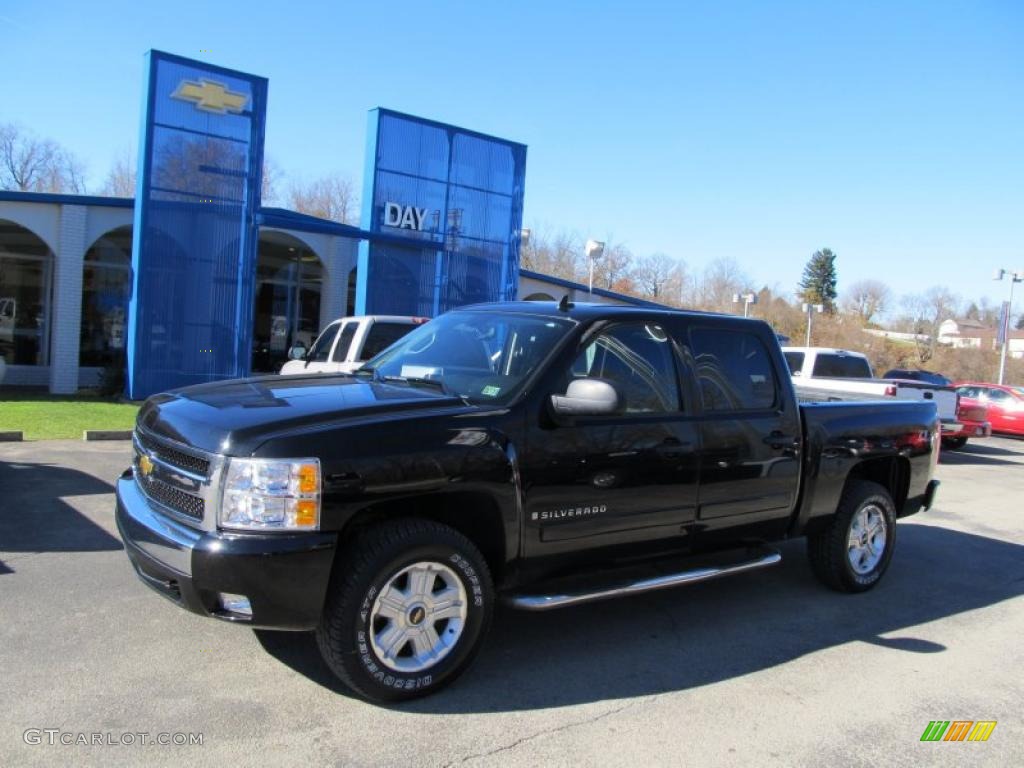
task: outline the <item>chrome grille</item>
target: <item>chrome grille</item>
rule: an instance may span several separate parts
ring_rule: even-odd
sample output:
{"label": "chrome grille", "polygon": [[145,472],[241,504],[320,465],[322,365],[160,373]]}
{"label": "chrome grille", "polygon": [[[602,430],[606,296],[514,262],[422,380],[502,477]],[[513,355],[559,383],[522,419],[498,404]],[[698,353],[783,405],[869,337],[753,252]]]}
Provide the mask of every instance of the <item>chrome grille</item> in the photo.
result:
{"label": "chrome grille", "polygon": [[174,511],[199,521],[203,520],[205,509],[204,499],[179,489],[159,479],[152,477],[142,477],[139,484],[144,493],[150,498]]}
{"label": "chrome grille", "polygon": [[135,459],[133,464],[136,481],[143,494],[150,500],[157,511],[181,518],[184,523],[203,523],[210,494],[211,480],[215,467],[214,457],[201,455],[199,451],[183,447],[137,428],[134,434]]}
{"label": "chrome grille", "polygon": [[162,460],[167,463],[176,467],[205,477],[209,476],[210,463],[208,459],[191,454],[170,446],[136,429],[135,436],[139,443],[150,455]]}

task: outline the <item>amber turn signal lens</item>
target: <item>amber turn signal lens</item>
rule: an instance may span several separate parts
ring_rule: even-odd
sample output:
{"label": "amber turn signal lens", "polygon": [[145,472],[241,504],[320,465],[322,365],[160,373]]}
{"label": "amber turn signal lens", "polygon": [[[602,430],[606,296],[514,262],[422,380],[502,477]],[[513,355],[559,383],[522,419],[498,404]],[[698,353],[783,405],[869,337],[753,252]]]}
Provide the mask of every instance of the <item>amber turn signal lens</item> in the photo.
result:
{"label": "amber turn signal lens", "polygon": [[298,477],[298,484],[299,492],[306,494],[317,493],[319,490],[319,467],[315,464],[303,464],[299,466]]}
{"label": "amber turn signal lens", "polygon": [[298,527],[315,527],[318,522],[318,502],[311,500],[300,500],[296,502],[294,524]]}

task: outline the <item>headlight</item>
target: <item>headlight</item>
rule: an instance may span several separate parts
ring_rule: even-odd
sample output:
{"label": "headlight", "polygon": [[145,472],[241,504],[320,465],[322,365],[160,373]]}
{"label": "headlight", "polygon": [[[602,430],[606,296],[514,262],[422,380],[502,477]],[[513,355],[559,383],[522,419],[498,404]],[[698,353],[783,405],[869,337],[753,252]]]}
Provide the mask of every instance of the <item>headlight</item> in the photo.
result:
{"label": "headlight", "polygon": [[321,478],[319,459],[274,460],[230,458],[219,513],[219,523],[222,527],[243,530],[314,530],[319,527]]}

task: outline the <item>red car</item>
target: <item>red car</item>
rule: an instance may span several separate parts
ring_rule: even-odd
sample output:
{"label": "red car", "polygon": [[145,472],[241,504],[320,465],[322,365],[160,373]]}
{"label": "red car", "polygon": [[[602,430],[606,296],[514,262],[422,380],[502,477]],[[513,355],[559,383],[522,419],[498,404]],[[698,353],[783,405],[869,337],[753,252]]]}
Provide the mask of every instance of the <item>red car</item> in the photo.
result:
{"label": "red car", "polygon": [[989,383],[969,382],[959,382],[954,385],[962,398],[971,398],[986,406],[988,411],[987,417],[993,432],[1024,436],[1024,388]]}
{"label": "red car", "polygon": [[969,438],[990,437],[992,432],[991,424],[987,419],[987,408],[984,404],[961,393],[958,398],[957,421],[961,426],[958,432],[945,432],[942,437],[942,447],[953,451],[962,448],[967,442]]}

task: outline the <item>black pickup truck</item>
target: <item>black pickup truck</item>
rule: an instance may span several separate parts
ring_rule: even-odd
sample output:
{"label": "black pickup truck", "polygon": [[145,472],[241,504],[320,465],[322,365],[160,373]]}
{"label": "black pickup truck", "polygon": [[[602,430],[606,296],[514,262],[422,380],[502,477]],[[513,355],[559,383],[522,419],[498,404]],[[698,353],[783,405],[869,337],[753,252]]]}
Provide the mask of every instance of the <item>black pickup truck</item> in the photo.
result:
{"label": "black pickup truck", "polygon": [[142,581],[189,611],[255,627],[314,631],[328,666],[352,689],[371,700],[396,701],[435,692],[464,671],[481,644],[497,599],[526,610],[543,610],[688,583],[772,565],[781,559],[769,542],[805,535],[812,570],[826,585],[843,592],[867,591],[882,577],[892,556],[898,518],[931,507],[941,428],[932,402],[798,403],[775,334],[764,322],[720,315],[563,303],[479,305],[449,312],[415,330],[353,374],[253,378],[202,385],[151,397],[140,411],[134,436],[135,460],[118,482],[116,518],[128,555]]}

